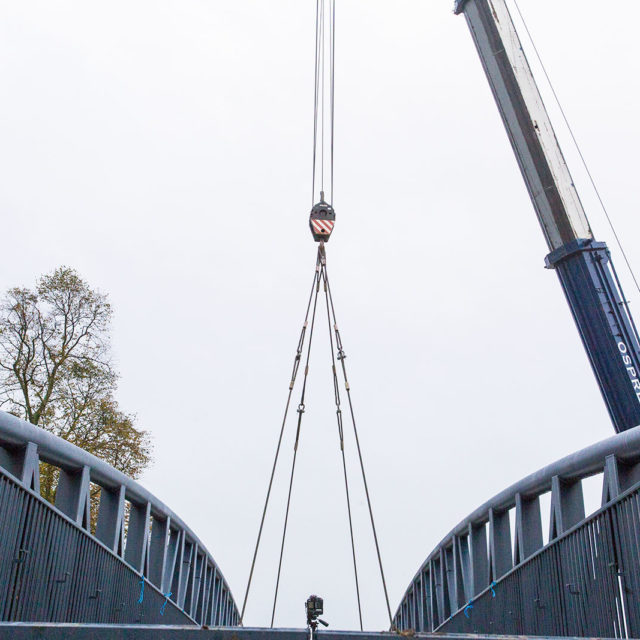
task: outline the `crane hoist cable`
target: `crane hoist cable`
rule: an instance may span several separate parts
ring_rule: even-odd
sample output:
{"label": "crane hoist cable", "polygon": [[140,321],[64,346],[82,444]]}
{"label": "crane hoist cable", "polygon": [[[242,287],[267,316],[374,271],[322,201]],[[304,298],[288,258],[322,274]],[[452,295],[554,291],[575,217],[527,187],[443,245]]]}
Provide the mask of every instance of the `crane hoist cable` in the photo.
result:
{"label": "crane hoist cable", "polygon": [[[240,617],[240,625],[243,621],[279,457],[293,392],[304,351],[308,331],[302,388],[297,411],[298,415],[277,573],[271,619],[273,628],[277,603],[300,437],[305,405],[310,359],[320,287],[322,283],[326,308],[339,444],[342,462],[360,630],[363,630],[361,602],[351,504],[345,449],[343,418],[336,360],[340,362],[340,371],[348,398],[349,414],[353,430],[380,572],[386,606],[391,628],[393,624],[386,583],[351,395],[345,363],[346,356],[337,323],[334,304],[327,272],[325,242],[329,240],[335,224],[335,212],[333,208],[334,180],[335,0],[316,0],[314,112],[312,178],[312,207],[309,218],[309,224],[314,240],[319,243],[312,287],[307,304],[304,322],[299,338],[285,408],[247,584]],[[329,201],[325,201],[325,167],[328,163],[329,178]],[[319,182],[319,199],[316,203],[316,182]],[[329,149],[328,159],[325,155],[325,141]]]}
{"label": "crane hoist cable", "polygon": [[[329,202],[333,205],[334,195],[335,100],[335,0],[316,0],[315,61],[314,94],[313,146],[312,157],[312,205],[317,201],[316,197],[320,194],[320,201],[324,201],[325,183],[325,168],[329,170]],[[325,146],[330,150],[325,158]],[[319,194],[315,190],[319,183]],[[329,112],[326,118],[325,110]]]}

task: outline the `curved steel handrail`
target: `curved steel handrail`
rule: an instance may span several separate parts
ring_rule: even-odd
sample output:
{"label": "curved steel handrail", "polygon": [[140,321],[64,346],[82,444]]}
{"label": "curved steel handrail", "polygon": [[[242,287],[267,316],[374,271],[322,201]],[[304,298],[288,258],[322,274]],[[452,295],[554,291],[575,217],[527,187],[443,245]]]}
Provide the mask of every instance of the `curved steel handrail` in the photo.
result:
{"label": "curved steel handrail", "polygon": [[171,518],[171,522],[176,524],[189,535],[191,539],[199,544],[200,548],[205,548],[201,541],[173,510],[135,481],[92,454],[45,430],[5,412],[0,412],[0,443],[17,446],[23,446],[30,442],[37,445],[40,458],[44,461],[67,470],[78,470],[87,465],[91,470],[91,480],[102,487],[114,490],[121,486],[126,487],[127,498],[141,504],[150,503],[152,515]]}
{"label": "curved steel handrail", "polygon": [[[134,505],[147,508],[154,522],[159,521],[169,522],[171,531],[179,532],[183,541],[193,544],[199,553],[206,555],[207,564],[215,568],[217,578],[222,582],[222,589],[230,602],[226,616],[225,624],[236,624],[239,620],[238,610],[227,583],[212,556],[198,537],[176,513],[138,483],[90,453],[43,429],[0,410],[0,445],[4,450],[5,456],[0,456],[0,466],[16,477],[16,469],[5,464],[7,450],[17,449],[24,456],[20,464],[23,468],[27,465],[26,456],[30,446],[35,446],[36,464],[40,460],[51,464],[67,472],[76,473],[88,468],[90,481],[109,491],[116,492],[124,490],[124,498]],[[163,566],[161,573],[161,581],[165,579]],[[146,533],[148,546],[151,535]],[[143,567],[137,567],[138,572],[142,573]],[[161,590],[163,585],[154,584]],[[186,613],[194,618],[191,611]],[[173,599],[179,599],[175,593]]]}
{"label": "curved steel handrail", "polygon": [[[575,485],[585,478],[603,472],[603,501],[611,500],[640,479],[640,426],[636,426],[562,458],[529,475],[505,489],[476,509],[449,531],[427,557],[414,576],[402,598],[394,619],[400,628],[409,628],[401,618],[403,604],[407,601],[421,575],[428,570],[431,562],[439,559],[444,551],[451,548],[455,538],[468,536],[473,529],[486,525],[494,514],[506,514],[511,508],[522,509],[522,502],[534,501],[547,492],[552,491],[552,519],[554,509],[564,508],[559,496],[553,496],[567,485]],[[514,562],[503,575],[507,573],[527,558],[522,557]],[[582,500],[582,491],[571,496],[572,501]],[[489,587],[488,581],[480,589],[473,587],[474,594]],[[574,519],[569,525],[574,526],[581,520]],[[582,503],[582,520],[584,520],[584,503]],[[493,578],[498,581],[502,576],[498,575]],[[532,551],[522,555],[531,556]]]}

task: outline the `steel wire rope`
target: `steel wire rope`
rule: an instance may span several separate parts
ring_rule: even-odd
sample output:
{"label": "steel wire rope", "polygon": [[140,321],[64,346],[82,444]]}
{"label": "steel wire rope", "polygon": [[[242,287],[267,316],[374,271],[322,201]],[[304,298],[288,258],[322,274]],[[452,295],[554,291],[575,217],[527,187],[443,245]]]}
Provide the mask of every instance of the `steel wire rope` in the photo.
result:
{"label": "steel wire rope", "polygon": [[585,158],[557,94],[554,87],[525,19],[521,11],[517,0],[513,0],[514,4],[522,22],[533,50],[540,65],[553,96],[579,156],[583,166],[613,234],[617,244],[622,254],[637,290],[640,294],[640,286],[620,239],[611,219]]}
{"label": "steel wire rope", "polygon": [[354,570],[355,582],[360,629],[362,632],[363,630],[361,603],[358,574],[356,556],[349,488],[344,447],[344,436],[340,396],[334,352],[334,345],[328,295],[328,287],[326,279],[324,277],[325,269],[324,259],[323,261],[321,274],[324,282],[324,289],[326,306],[332,365],[332,370],[334,389],[334,395],[336,406],[336,412],[344,478],[351,546]]}
{"label": "steel wire rope", "polygon": [[329,142],[329,151],[330,195],[329,202],[333,204],[334,195],[335,99],[335,0],[316,0],[316,33],[315,56],[314,99],[314,120],[312,174],[312,207],[315,202],[316,196],[315,188],[317,176],[320,183],[320,197],[324,198],[324,185],[325,171],[327,162],[325,156],[325,145]]}
{"label": "steel wire rope", "polygon": [[334,148],[335,126],[335,0],[331,0],[330,44],[330,133],[331,137],[330,156],[330,166],[331,204],[333,207],[334,201]]}
{"label": "steel wire rope", "polygon": [[308,318],[314,291],[317,287],[320,275],[317,263],[312,286],[306,309],[305,318],[299,339],[290,380],[289,389],[275,455],[259,529],[251,565],[250,572],[246,589],[240,616],[240,625],[242,625],[258,552],[275,474],[291,399],[300,362],[308,323]]}
{"label": "steel wire rope", "polygon": [[316,0],[316,24],[315,47],[315,68],[314,91],[314,124],[312,170],[312,194],[311,205],[315,205],[315,187],[316,169],[318,126],[318,106],[319,84],[319,49],[320,35],[319,31],[320,27],[320,4],[321,0]]}
{"label": "steel wire rope", "polygon": [[341,337],[339,332],[331,290],[325,261],[322,267],[323,277],[326,284],[333,322],[338,358],[340,362],[347,394],[351,420],[353,428],[365,492],[375,546],[381,577],[387,610],[390,623],[390,628],[394,630],[393,619],[391,612],[387,586],[385,577],[383,567],[379,544],[364,465],[354,412],[350,386],[348,380],[345,362],[346,355],[343,348]]}
{"label": "steel wire rope", "polygon": [[325,52],[325,0],[321,0],[320,54],[321,64],[321,103],[320,110],[321,114],[320,118],[321,128],[321,193],[324,193],[324,170],[325,158],[324,154],[325,138]]}
{"label": "steel wire rope", "polygon": [[273,628],[280,580],[284,548],[286,536],[293,484],[301,426],[302,419],[305,409],[304,402],[308,377],[310,356],[315,323],[318,295],[320,286],[320,247],[317,254],[316,273],[314,278],[315,286],[315,293],[313,305],[305,363],[304,375],[300,401],[298,408],[298,418],[291,471],[281,545],[271,621],[270,627]]}

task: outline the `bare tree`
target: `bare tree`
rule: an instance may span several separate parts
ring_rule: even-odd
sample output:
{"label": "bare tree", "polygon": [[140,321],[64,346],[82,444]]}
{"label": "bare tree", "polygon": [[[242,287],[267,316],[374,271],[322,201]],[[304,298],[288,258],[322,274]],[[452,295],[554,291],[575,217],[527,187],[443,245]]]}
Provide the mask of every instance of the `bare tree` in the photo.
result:
{"label": "bare tree", "polygon": [[[114,397],[118,377],[112,366],[110,355],[109,331],[112,311],[106,296],[90,288],[72,268],[61,267],[39,279],[35,291],[23,288],[10,289],[0,303],[0,407],[11,413],[62,437],[103,459],[114,467],[135,478],[150,462],[150,438],[148,432],[136,428],[134,416],[121,412]],[[42,465],[41,493],[50,500],[54,499],[57,471],[48,465]]]}

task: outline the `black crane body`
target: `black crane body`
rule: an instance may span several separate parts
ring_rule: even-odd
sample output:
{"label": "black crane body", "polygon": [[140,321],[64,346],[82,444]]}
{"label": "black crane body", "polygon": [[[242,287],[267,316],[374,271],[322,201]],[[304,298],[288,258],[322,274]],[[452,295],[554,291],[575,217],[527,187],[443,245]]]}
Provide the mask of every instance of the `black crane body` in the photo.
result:
{"label": "black crane body", "polygon": [[624,431],[640,424],[640,345],[637,331],[606,244],[595,240],[506,4],[504,0],[456,0],[455,13],[463,13],[469,27],[550,251],[545,260],[546,268],[556,270],[616,432]]}

